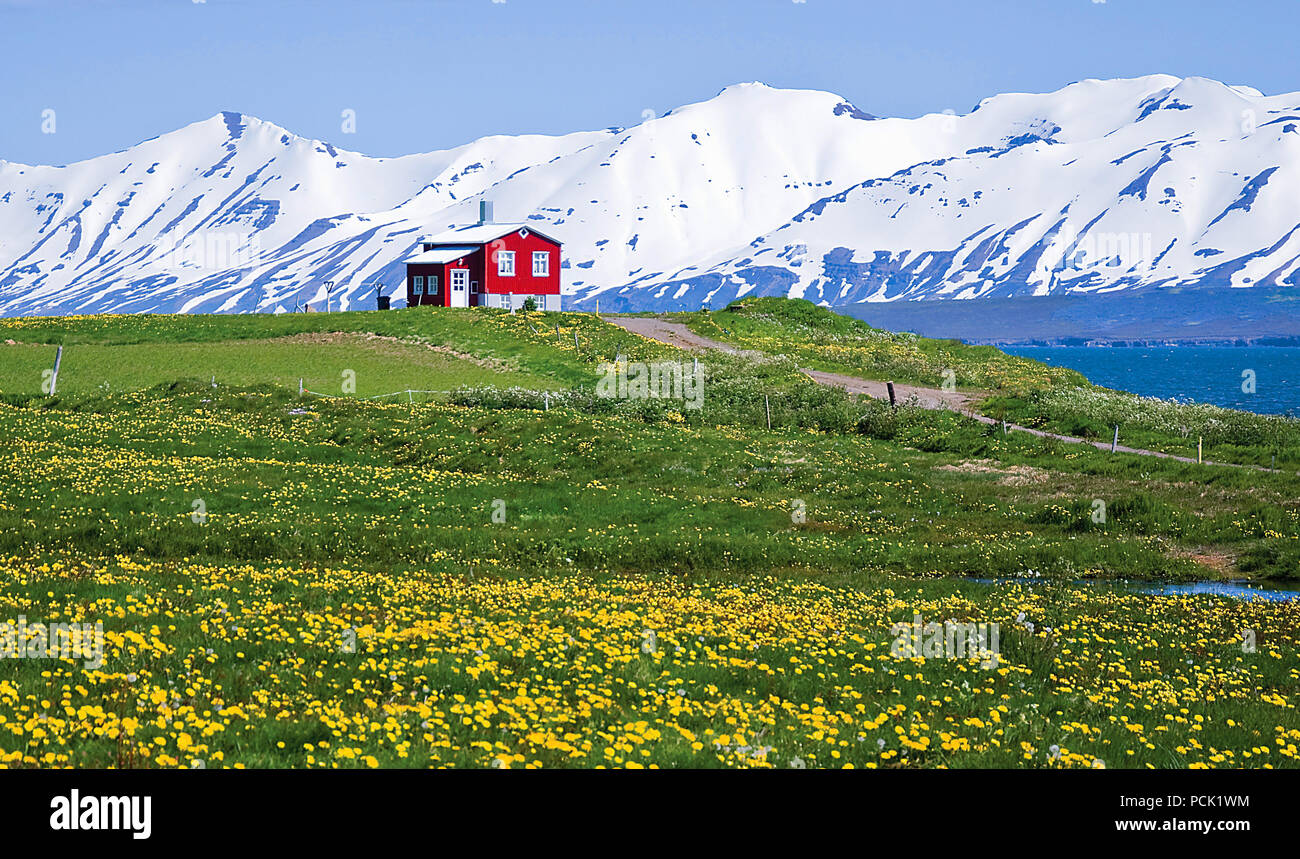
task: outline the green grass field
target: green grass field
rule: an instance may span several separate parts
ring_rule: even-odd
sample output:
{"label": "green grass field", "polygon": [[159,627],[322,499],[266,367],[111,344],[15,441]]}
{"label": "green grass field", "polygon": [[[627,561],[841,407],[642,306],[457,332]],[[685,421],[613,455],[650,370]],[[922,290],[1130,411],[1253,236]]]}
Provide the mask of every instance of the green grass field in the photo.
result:
{"label": "green grass field", "polygon": [[[706,394],[698,411],[673,400],[613,401],[594,395],[598,367],[616,356],[683,362],[688,356],[585,315],[420,310],[282,317],[137,317],[0,321],[0,437],[0,621],[103,623],[107,642],[102,667],[76,660],[0,660],[0,762],[12,766],[202,766],[1233,767],[1297,766],[1300,602],[1144,594],[1134,582],[1300,581],[1300,479],[1274,474],[1119,455],[989,428],[954,413],[886,406],[815,385],[798,371],[834,332],[791,336],[782,359],[702,358]],[[998,661],[948,654],[893,656],[899,628],[919,615],[925,623],[996,623],[1001,631]],[[1078,380],[994,355],[984,377],[1009,379],[1001,395],[1051,408]],[[894,377],[907,344],[825,368],[873,367]],[[40,394],[40,372],[56,342],[67,348],[57,397]],[[817,327],[803,306],[768,305],[762,326]],[[458,391],[430,402],[364,401],[361,397],[408,388]],[[298,397],[297,378],[326,394],[345,368],[356,370],[356,394]],[[742,338],[742,325],[714,312],[720,336]]]}
{"label": "green grass field", "polygon": [[[541,389],[554,384],[544,376],[512,368],[504,362],[461,357],[420,344],[411,344],[360,334],[295,334],[280,338],[205,342],[67,345],[58,376],[58,392],[73,397],[115,391],[135,391],[183,379],[218,381],[224,385],[245,386],[268,384],[296,390],[300,378],[308,390],[340,396],[347,390],[363,398],[407,390],[446,391],[469,383],[502,386],[522,386]],[[0,393],[39,394],[46,381],[45,371],[52,368],[52,348],[47,345],[8,346],[0,373]]]}
{"label": "green grass field", "polygon": [[[181,344],[225,345],[232,348],[236,342],[274,344],[313,342],[322,335],[353,335],[363,342],[385,337],[401,345],[435,347],[509,370],[541,375],[568,386],[589,379],[592,360],[612,360],[622,347],[624,357],[651,357],[665,351],[584,314],[516,314],[476,309],[439,309],[418,308],[391,311],[270,315],[31,317],[0,319],[0,345],[9,339],[20,346],[65,344],[68,361],[77,347],[165,346],[169,349]],[[185,367],[167,359],[168,353],[147,353],[151,359],[133,371],[132,362],[125,358],[115,362],[122,369],[102,374],[108,383],[122,382],[116,390],[134,390],[127,378],[133,373],[161,376],[168,382],[187,377]],[[25,391],[30,384],[25,363],[20,379],[6,368],[0,384],[14,385],[3,390]],[[416,386],[422,376],[406,374],[399,365],[393,378],[402,389]],[[52,367],[53,353],[39,353],[34,365]],[[482,375],[470,372],[463,383],[474,384]],[[303,371],[289,371],[293,379],[312,369],[310,365]],[[307,355],[328,354],[325,350],[313,350]],[[193,377],[207,379],[212,374],[204,372]],[[111,357],[114,352],[102,352],[97,357]],[[332,364],[318,375],[329,375]]]}

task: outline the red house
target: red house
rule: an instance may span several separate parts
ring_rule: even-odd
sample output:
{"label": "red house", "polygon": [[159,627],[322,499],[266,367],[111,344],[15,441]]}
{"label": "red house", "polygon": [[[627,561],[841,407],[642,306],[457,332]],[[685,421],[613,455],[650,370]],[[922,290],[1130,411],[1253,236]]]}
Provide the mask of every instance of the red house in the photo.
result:
{"label": "red house", "polygon": [[419,238],[420,250],[406,261],[407,306],[428,305],[452,307],[479,306],[520,309],[531,296],[540,310],[557,311],[561,309],[561,243],[523,223],[493,223],[491,203],[483,202],[480,206],[480,223]]}

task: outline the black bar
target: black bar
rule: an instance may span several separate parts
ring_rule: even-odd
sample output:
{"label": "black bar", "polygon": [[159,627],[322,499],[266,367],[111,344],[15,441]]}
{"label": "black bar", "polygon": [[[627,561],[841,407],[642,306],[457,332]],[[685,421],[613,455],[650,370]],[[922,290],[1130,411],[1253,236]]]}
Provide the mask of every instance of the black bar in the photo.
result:
{"label": "black bar", "polygon": [[[812,839],[861,838],[866,851],[881,832],[895,832],[914,844],[985,846],[1030,844],[1029,838],[1124,844],[1152,839],[1177,846],[1184,838],[1228,844],[1262,833],[1277,838],[1293,832],[1295,771],[855,771],[452,771],[126,771],[16,771],[0,775],[6,836],[50,846],[104,844],[152,848],[224,843],[258,848],[402,844],[417,834],[426,844],[445,843],[449,837],[494,840],[499,837],[540,838],[548,842],[585,841],[604,833],[624,839],[685,838],[689,828],[691,842],[744,843],[772,835]],[[130,831],[52,830],[52,802],[75,791],[80,803],[99,796],[150,796],[150,837],[136,840]]]}

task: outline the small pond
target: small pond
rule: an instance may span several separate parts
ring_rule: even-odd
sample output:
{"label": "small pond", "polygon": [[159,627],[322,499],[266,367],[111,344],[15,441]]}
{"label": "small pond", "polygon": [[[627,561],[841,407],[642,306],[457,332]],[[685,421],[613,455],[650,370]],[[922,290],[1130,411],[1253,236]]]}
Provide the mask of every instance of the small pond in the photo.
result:
{"label": "small pond", "polygon": [[[1208,581],[1173,583],[1159,583],[1116,580],[1076,580],[1072,583],[1079,586],[1108,586],[1156,595],[1169,596],[1204,594],[1242,599],[1259,598],[1278,601],[1300,598],[1300,590],[1244,581]],[[975,578],[968,580],[988,584],[1018,583],[1029,586],[1053,581],[1049,579],[1025,577]]]}

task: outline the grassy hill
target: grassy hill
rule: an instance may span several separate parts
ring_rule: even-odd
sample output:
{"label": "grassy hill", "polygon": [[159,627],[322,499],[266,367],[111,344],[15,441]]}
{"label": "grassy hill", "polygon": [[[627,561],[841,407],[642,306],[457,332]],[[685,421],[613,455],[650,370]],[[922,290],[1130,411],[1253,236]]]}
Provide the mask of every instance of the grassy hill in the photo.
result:
{"label": "grassy hill", "polygon": [[1300,421],[1197,404],[1156,400],[1094,386],[1077,372],[1006,354],[990,346],[969,346],[953,340],[937,340],[883,331],[805,301],[774,298],[753,298],[734,303],[723,311],[675,314],[697,333],[746,349],[791,356],[801,366],[875,380],[888,380],[940,387],[947,381],[957,389],[980,394],[982,413],[1018,424],[1085,439],[1110,441],[1118,424],[1124,445],[1195,458],[1199,438],[1206,459],[1300,471]]}
{"label": "grassy hill", "polygon": [[700,334],[747,349],[791,356],[810,369],[841,373],[862,378],[939,387],[949,380],[958,390],[995,391],[1022,395],[1039,389],[1088,384],[1085,378],[1075,371],[1013,356],[988,346],[968,346],[956,340],[937,340],[876,329],[861,320],[835,313],[805,300],[766,297],[742,299],[721,311],[703,311],[673,315]]}
{"label": "grassy hill", "polygon": [[[798,356],[700,360],[706,388],[699,409],[679,401],[607,399],[596,394],[600,367],[617,358],[691,362],[683,352],[634,337],[589,315],[416,310],[285,317],[91,317],[0,321],[0,620],[102,622],[108,640],[103,666],[74,660],[7,661],[0,677],[0,761],[14,766],[1295,766],[1299,733],[1293,719],[1300,603],[1144,594],[1132,582],[1300,577],[1300,504],[1295,477],[1132,457],[1016,434],[1007,435],[953,413],[897,409],[815,385],[800,373],[840,323],[796,305],[708,314],[721,338],[802,332],[787,341]],[[854,351],[874,335],[842,330],[848,357],[828,369],[883,367],[900,354],[988,362],[981,378],[1022,379],[1046,386],[1014,392],[1024,403],[1036,394],[1079,389],[1076,378],[956,346],[891,345],[880,365]],[[1002,629],[998,664],[970,658],[895,659],[896,623],[995,622]],[[42,362],[11,357],[65,343],[65,379],[56,397],[28,379]],[[296,378],[337,379],[343,368],[356,370],[355,394],[298,397]],[[384,388],[454,391],[425,402],[364,401]]]}

